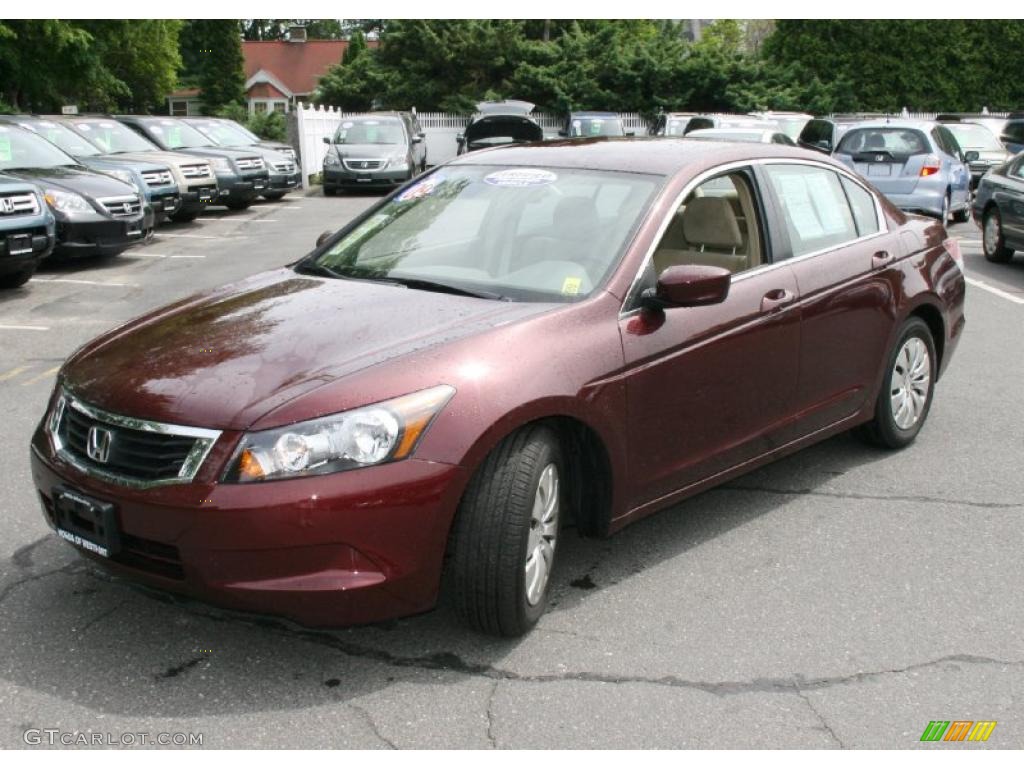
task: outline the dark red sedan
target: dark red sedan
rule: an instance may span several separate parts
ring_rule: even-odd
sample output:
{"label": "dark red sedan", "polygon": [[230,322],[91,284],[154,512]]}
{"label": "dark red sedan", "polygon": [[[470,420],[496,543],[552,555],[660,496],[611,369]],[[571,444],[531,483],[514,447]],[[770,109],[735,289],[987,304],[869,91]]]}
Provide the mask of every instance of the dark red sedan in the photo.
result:
{"label": "dark red sedan", "polygon": [[32,441],[34,479],[50,526],[87,555],[136,580],[236,608],[280,614],[312,626],[370,622],[431,609],[444,582],[468,623],[485,632],[513,636],[529,630],[544,610],[562,526],[570,517],[584,534],[603,535],[748,470],[849,428],[890,449],[910,444],[926,421],[934,389],[962,334],[965,285],[958,249],[937,221],[905,215],[841,165],[819,154],[779,146],[692,141],[596,139],[474,152],[407,184],[296,263],[165,307],[94,340],[65,363],[48,410]]}

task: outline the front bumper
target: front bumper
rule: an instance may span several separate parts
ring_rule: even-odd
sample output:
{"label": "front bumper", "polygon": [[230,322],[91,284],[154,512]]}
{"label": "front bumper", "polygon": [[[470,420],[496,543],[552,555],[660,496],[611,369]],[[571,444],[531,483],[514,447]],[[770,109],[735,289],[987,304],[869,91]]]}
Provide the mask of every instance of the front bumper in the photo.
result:
{"label": "front bumper", "polygon": [[183,200],[182,196],[179,192],[177,185],[163,187],[149,188],[146,191],[148,201],[155,215],[169,215],[174,213],[181,207]]}
{"label": "front bumper", "polygon": [[37,226],[21,227],[0,232],[0,275],[5,275],[20,271],[32,263],[40,261],[48,255],[54,246],[55,238],[46,225],[42,224]]}
{"label": "front bumper", "polygon": [[181,202],[177,212],[190,212],[201,211],[205,209],[207,205],[213,204],[218,200],[219,192],[217,184],[206,183],[188,187],[181,195]]}
{"label": "front bumper", "polygon": [[217,184],[219,188],[219,196],[216,202],[221,204],[229,202],[246,202],[251,201],[268,190],[270,181],[268,172],[265,170],[238,174],[217,172]]}
{"label": "front bumper", "polygon": [[271,174],[269,181],[269,191],[285,191],[292,190],[298,187],[299,183],[299,172],[289,174]]}
{"label": "front bumper", "polygon": [[408,168],[398,169],[368,170],[350,170],[343,167],[325,168],[323,172],[323,187],[332,189],[341,187],[358,188],[369,188],[392,187],[399,185],[410,179],[411,173]]}
{"label": "front bumper", "polygon": [[113,255],[121,252],[143,239],[146,227],[145,215],[141,214],[132,218],[107,218],[91,214],[86,217],[57,219],[57,241],[55,252],[64,255]]}
{"label": "front bumper", "polygon": [[121,535],[121,550],[106,558],[80,549],[86,557],[135,581],[233,609],[279,615],[309,626],[337,626],[375,622],[429,610],[436,602],[449,526],[468,475],[463,468],[413,459],[342,473],[249,486],[217,483],[204,467],[194,483],[139,489],[118,486],[89,476],[53,455],[47,436],[40,428],[33,437],[31,462],[33,478],[49,525],[54,528],[53,489],[58,486],[69,487],[92,498],[114,504]]}

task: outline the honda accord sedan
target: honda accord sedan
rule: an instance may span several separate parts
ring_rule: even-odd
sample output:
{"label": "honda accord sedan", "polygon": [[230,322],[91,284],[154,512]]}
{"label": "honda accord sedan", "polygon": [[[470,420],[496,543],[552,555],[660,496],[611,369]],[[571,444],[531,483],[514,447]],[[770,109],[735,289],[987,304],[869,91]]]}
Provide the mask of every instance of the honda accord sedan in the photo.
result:
{"label": "honda accord sedan", "polygon": [[846,167],[818,153],[776,145],[698,141],[596,139],[499,148],[468,154],[404,185],[293,264],[179,301],[104,334],[67,360],[32,444],[33,477],[48,525],[85,555],[134,580],[237,609],[283,615],[310,626],[366,623],[430,610],[443,592],[472,628],[511,637],[529,630],[543,613],[568,522],[584,535],[602,536],[772,460],[851,428],[878,446],[901,449],[917,437],[963,330],[965,285],[958,248],[937,220],[904,214]]}

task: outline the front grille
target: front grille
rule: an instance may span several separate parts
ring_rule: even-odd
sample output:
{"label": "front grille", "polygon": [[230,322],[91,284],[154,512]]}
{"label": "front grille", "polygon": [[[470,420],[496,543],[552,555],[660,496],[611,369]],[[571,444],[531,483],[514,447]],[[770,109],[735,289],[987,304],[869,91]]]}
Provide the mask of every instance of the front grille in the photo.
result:
{"label": "front grille", "polygon": [[185,178],[202,178],[212,175],[211,169],[209,165],[204,163],[205,164],[189,165],[184,165],[180,168],[182,173]]}
{"label": "front grille", "polygon": [[386,160],[380,159],[344,159],[344,165],[349,170],[378,170],[384,166]]}
{"label": "front grille", "polygon": [[170,171],[151,171],[141,173],[144,182],[150,187],[156,187],[167,186],[173,183],[173,178]]}
{"label": "front grille", "polygon": [[290,162],[280,162],[278,163],[274,163],[273,168],[276,173],[289,174],[294,173],[296,168],[295,164]]}
{"label": "front grille", "polygon": [[107,213],[115,218],[130,218],[138,216],[141,212],[142,208],[142,203],[139,197],[132,195],[98,199],[98,201]]}
{"label": "front grille", "polygon": [[241,158],[236,161],[237,168],[240,170],[263,170],[265,167],[265,163],[263,159],[258,157],[250,157],[246,158]]}
{"label": "front grille", "polygon": [[5,194],[0,196],[0,216],[38,215],[40,211],[40,206],[38,198],[34,193],[28,192],[23,193]]}
{"label": "front grille", "polygon": [[84,471],[115,482],[138,486],[191,481],[219,434],[215,431],[166,424],[111,414],[65,395],[56,405],[52,435],[59,454]]}

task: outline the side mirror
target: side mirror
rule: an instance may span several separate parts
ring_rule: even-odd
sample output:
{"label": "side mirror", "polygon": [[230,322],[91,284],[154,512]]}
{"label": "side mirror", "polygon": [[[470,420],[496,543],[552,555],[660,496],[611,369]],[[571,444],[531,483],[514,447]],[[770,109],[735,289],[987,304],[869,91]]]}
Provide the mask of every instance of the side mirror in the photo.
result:
{"label": "side mirror", "polygon": [[980,157],[979,151],[967,151],[964,155],[964,161],[969,163],[978,161]]}
{"label": "side mirror", "polygon": [[315,247],[318,248],[325,242],[332,237],[334,233],[328,230],[323,232],[317,237]]}
{"label": "side mirror", "polygon": [[421,135],[416,135],[412,137],[412,143],[414,144],[418,144],[423,142],[423,136]]}
{"label": "side mirror", "polygon": [[464,134],[458,134],[457,133],[456,138],[457,143],[461,145],[465,143],[466,140]]}
{"label": "side mirror", "polygon": [[324,144],[330,145],[332,142],[330,137],[323,137],[322,141],[323,141]]}
{"label": "side mirror", "polygon": [[703,306],[721,303],[727,298],[731,283],[731,272],[721,267],[698,265],[680,265],[667,268],[659,276],[655,288],[644,291],[641,297],[641,304],[644,308],[658,311],[671,307],[682,307]]}

